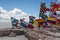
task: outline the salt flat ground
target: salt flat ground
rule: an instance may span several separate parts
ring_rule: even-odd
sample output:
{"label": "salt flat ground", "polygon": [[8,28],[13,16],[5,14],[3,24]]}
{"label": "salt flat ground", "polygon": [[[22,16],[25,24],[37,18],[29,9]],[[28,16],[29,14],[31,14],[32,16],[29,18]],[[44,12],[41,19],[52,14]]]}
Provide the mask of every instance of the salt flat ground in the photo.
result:
{"label": "salt flat ground", "polygon": [[[19,36],[13,37],[0,37],[0,40],[29,40],[23,35]],[[12,26],[10,22],[0,22],[0,29],[8,28],[12,28]]]}
{"label": "salt flat ground", "polygon": [[29,40],[23,35],[19,35],[21,36],[11,37],[0,37],[0,40]]}

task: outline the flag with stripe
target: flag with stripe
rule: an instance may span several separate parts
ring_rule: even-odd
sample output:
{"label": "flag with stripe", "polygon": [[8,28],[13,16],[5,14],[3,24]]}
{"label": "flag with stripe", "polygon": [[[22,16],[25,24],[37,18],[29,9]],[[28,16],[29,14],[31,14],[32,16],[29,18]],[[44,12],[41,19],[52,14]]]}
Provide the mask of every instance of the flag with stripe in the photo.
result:
{"label": "flag with stripe", "polygon": [[19,20],[12,17],[11,18],[12,26],[18,27],[17,26],[17,22],[18,24]]}

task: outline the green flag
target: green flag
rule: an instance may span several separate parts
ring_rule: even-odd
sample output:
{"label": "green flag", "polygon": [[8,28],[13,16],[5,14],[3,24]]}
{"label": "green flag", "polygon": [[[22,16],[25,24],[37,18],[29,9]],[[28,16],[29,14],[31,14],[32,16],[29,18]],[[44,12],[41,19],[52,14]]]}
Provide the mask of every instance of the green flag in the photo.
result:
{"label": "green flag", "polygon": [[41,13],[40,12],[39,17],[42,17],[44,15]]}

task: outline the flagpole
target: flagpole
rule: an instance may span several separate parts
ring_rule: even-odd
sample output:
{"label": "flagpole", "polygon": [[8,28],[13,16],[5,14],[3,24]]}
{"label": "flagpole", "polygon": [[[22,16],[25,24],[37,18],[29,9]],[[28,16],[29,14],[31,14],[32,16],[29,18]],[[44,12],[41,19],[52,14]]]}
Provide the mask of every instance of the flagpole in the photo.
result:
{"label": "flagpole", "polygon": [[10,17],[11,21],[11,24],[13,28],[12,18],[13,17]]}
{"label": "flagpole", "polygon": [[13,28],[12,18],[10,14],[11,25]]}

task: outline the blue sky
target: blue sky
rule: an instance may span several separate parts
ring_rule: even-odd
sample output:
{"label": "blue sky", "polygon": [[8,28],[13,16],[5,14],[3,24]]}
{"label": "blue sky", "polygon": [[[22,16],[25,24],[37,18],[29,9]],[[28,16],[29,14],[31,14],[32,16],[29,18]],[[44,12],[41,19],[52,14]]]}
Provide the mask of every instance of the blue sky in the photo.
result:
{"label": "blue sky", "polygon": [[[11,10],[15,8],[17,8],[24,11],[25,12],[30,14],[33,15],[35,14],[38,18],[39,15],[40,5],[41,2],[45,2],[47,7],[48,7],[49,9],[50,5],[49,6],[50,2],[56,2],[56,0],[0,0],[0,6],[7,10],[7,11]],[[47,12],[47,14],[48,14],[48,13]]]}

